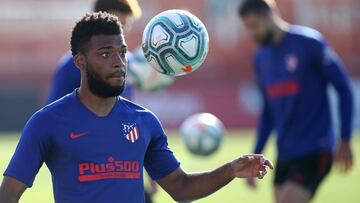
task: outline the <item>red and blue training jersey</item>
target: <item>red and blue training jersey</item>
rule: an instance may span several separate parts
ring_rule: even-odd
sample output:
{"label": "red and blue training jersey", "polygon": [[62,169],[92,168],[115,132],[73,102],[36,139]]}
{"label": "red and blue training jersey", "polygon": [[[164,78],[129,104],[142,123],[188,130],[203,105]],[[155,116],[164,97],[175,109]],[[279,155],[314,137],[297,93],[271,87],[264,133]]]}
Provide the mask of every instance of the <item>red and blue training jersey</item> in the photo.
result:
{"label": "red and blue training jersey", "polygon": [[179,163],[168,147],[167,138],[157,117],[150,111],[123,98],[119,97],[110,113],[104,117],[100,117],[89,111],[77,97],[75,91],[50,104],[33,115],[24,128],[15,152],[4,175],[15,178],[31,187],[40,167],[45,163],[50,171],[52,178],[54,198],[56,203],[89,203],[120,202],[135,203],[144,202],[143,167],[147,170],[152,179],[157,180],[167,176],[179,167]]}
{"label": "red and blue training jersey", "polygon": [[339,110],[341,125],[340,131],[342,139],[349,140],[351,136],[353,103],[353,96],[348,77],[344,69],[343,64],[334,51],[327,43],[319,32],[310,28],[293,25],[288,31],[281,42],[275,45],[264,45],[259,48],[255,55],[255,68],[258,81],[264,100],[264,107],[259,121],[257,142],[255,149],[255,153],[261,153],[272,130],[276,131],[276,140],[279,160],[288,160],[314,152],[325,151],[331,152],[334,148],[336,142],[332,122],[329,106],[329,101],[327,91],[327,86],[332,85],[338,93],[339,99]]}

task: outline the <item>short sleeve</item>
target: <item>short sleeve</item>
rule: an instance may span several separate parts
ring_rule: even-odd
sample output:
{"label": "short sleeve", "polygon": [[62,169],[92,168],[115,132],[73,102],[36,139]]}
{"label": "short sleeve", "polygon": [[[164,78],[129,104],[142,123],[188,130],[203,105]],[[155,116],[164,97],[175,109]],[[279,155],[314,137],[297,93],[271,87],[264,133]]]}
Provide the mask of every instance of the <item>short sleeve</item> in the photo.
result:
{"label": "short sleeve", "polygon": [[4,176],[12,177],[24,183],[29,187],[31,187],[35,178],[35,177],[46,158],[48,154],[48,145],[47,136],[44,129],[47,128],[46,123],[41,122],[46,119],[43,120],[38,112],[30,119],[24,128],[18,144],[16,148],[15,152],[4,174]]}
{"label": "short sleeve", "polygon": [[257,81],[260,91],[263,102],[263,107],[260,116],[257,129],[257,139],[254,151],[255,154],[260,154],[263,150],[270,136],[272,131],[274,128],[274,123],[270,108],[268,99],[266,95],[264,86],[261,80],[260,72],[258,63],[260,57],[257,53],[254,58],[255,72],[255,73],[257,77]]}
{"label": "short sleeve", "polygon": [[146,121],[152,133],[151,140],[148,147],[145,158],[144,166],[150,176],[153,180],[157,180],[167,176],[178,168],[180,164],[168,146],[167,138],[159,120],[150,112],[146,117]]}

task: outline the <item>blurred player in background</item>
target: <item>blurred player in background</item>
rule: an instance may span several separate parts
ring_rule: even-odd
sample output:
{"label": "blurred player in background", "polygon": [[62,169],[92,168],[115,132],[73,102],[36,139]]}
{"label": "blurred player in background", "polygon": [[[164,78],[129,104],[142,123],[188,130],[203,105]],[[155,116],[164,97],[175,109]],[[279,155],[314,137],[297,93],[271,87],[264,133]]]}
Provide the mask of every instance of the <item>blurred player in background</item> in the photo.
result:
{"label": "blurred player in background", "polygon": [[[69,50],[61,59],[59,64],[53,77],[52,84],[50,88],[50,92],[46,103],[50,103],[64,96],[80,86],[80,71],[76,67],[74,63],[73,58]],[[130,31],[135,20],[141,17],[141,9],[137,1],[138,0],[96,0],[93,7],[93,11],[97,12],[100,11],[107,12],[116,15],[119,19],[123,25],[125,33]],[[129,98],[131,97],[132,87],[128,82],[126,88],[122,96]],[[128,51],[128,58],[130,64],[132,59],[132,54]]]}
{"label": "blurred player in background", "polygon": [[4,174],[4,178],[0,190],[0,203],[17,203],[26,188],[31,187],[40,167],[45,162],[51,172],[55,202],[60,203],[101,203],[116,202],[137,203],[144,202],[144,191],[142,171],[144,166],[151,177],[155,180],[177,201],[197,199],[210,195],[230,182],[236,177],[241,178],[254,177],[263,178],[266,174],[268,168],[273,168],[272,163],[261,155],[244,155],[212,171],[190,174],[186,173],[181,169],[180,164],[168,147],[166,135],[157,117],[150,111],[119,96],[124,90],[128,63],[126,58],[127,46],[121,28],[121,24],[115,16],[104,12],[87,14],[78,21],[73,29],[71,39],[71,51],[76,65],[81,73],[81,80],[80,87],[64,97],[48,105],[33,115],[24,128],[17,148]]}
{"label": "blurred player in background", "polygon": [[[353,164],[352,152],[350,146],[352,127],[353,95],[348,77],[341,61],[319,32],[311,28],[289,24],[280,18],[275,2],[270,0],[244,0],[239,8],[239,14],[245,26],[259,46],[255,56],[255,71],[264,101],[263,109],[258,126],[255,153],[261,153],[272,131],[276,130],[277,136],[276,140],[278,156],[274,183],[275,189],[276,203],[306,203],[311,201],[319,185],[330,171],[334,159],[346,171],[350,170]],[[341,136],[337,142],[331,119],[327,90],[328,84],[334,85],[339,97],[339,108],[341,124]],[[255,182],[249,178],[248,184],[255,186]]]}

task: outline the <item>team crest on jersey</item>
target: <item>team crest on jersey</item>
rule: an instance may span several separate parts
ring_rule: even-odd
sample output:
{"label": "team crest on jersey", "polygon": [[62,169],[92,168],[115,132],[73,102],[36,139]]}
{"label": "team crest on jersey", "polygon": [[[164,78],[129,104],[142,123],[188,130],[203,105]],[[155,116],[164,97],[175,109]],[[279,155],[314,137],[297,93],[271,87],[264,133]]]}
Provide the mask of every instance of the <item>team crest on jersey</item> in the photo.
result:
{"label": "team crest on jersey", "polygon": [[122,123],[123,130],[123,134],[126,139],[132,143],[135,143],[140,137],[139,129],[136,123],[132,122],[128,122],[126,123]]}
{"label": "team crest on jersey", "polygon": [[289,72],[293,72],[298,68],[298,64],[299,62],[297,56],[293,54],[290,54],[286,56],[285,59],[285,63],[286,67]]}

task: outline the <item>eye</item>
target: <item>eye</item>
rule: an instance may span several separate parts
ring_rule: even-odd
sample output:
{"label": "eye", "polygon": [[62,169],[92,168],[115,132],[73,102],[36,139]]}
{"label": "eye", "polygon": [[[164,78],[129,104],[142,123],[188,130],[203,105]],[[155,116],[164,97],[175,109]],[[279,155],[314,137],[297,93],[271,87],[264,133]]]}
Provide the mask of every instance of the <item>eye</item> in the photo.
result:
{"label": "eye", "polygon": [[101,52],[101,56],[104,58],[107,58],[111,56],[110,52],[104,52],[102,54]]}
{"label": "eye", "polygon": [[121,51],[119,52],[120,56],[125,57],[127,52],[128,51]]}

